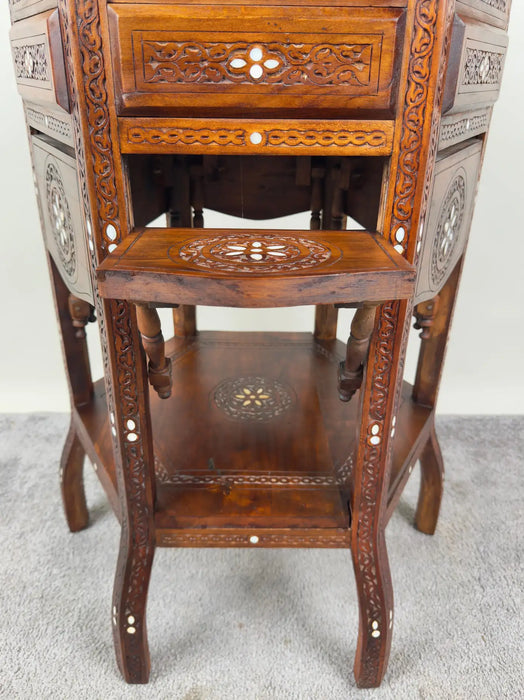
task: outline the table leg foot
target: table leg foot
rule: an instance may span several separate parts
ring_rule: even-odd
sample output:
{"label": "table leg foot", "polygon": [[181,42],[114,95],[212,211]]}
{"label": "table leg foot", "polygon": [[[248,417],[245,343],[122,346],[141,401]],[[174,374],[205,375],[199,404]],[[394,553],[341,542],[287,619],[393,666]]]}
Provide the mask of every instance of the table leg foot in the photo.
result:
{"label": "table leg foot", "polygon": [[85,451],[79,439],[73,424],[71,424],[69,430],[63,450],[60,465],[60,473],[62,500],[68,526],[71,532],[76,532],[85,528],[88,524],[89,516],[85,497],[83,477],[83,467],[85,455]]}

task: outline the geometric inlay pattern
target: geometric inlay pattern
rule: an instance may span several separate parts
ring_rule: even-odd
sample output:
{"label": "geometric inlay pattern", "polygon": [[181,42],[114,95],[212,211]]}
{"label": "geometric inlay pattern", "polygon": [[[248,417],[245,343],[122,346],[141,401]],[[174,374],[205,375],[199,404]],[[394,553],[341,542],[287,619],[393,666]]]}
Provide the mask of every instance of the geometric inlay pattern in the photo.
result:
{"label": "geometric inlay pattern", "polygon": [[65,192],[62,179],[59,170],[53,162],[48,162],[46,172],[46,197],[48,212],[54,238],[62,265],[65,272],[70,278],[74,277],[76,269],[76,257],[74,235],[70,211]]}
{"label": "geometric inlay pattern", "polygon": [[258,376],[250,376],[224,380],[216,387],[213,393],[213,400],[216,406],[230,418],[240,421],[268,421],[284,413],[295,403],[295,394],[292,388],[276,379]]}
{"label": "geometric inlay pattern", "polygon": [[456,244],[459,238],[464,216],[466,196],[465,172],[456,176],[450,184],[441,208],[437,230],[433,245],[431,265],[431,279],[434,286],[438,286],[444,278]]}
{"label": "geometric inlay pattern", "polygon": [[195,238],[183,243],[178,251],[169,251],[169,257],[173,258],[178,257],[191,264],[205,269],[241,273],[274,273],[299,270],[322,264],[329,260],[335,262],[341,255],[340,250],[325,242],[315,241],[306,238],[269,234],[248,235],[231,233],[216,236]]}

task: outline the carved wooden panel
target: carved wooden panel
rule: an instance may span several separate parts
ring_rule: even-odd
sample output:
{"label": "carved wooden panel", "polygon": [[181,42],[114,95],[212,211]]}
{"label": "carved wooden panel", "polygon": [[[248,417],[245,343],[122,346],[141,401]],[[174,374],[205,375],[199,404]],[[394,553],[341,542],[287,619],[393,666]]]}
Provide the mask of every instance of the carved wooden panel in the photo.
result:
{"label": "carved wooden panel", "polygon": [[511,4],[511,0],[457,0],[456,5],[457,12],[470,16],[490,24],[504,28],[507,26]]}
{"label": "carved wooden panel", "polygon": [[476,106],[493,104],[497,99],[499,94],[508,42],[508,38],[505,32],[470,21],[464,22],[457,18],[454,26],[450,61],[447,73],[443,111],[457,111]]}
{"label": "carved wooden panel", "polygon": [[138,118],[119,119],[121,148],[123,153],[209,153],[287,155],[297,155],[301,153],[325,155],[390,155],[392,148],[394,122],[389,120],[319,120],[289,119],[283,120],[239,119],[184,119]]}
{"label": "carved wooden panel", "polygon": [[433,187],[433,195],[427,221],[427,228],[423,240],[415,298],[416,303],[432,298],[439,292],[451,273],[464,249],[468,237],[481,161],[482,142],[474,139],[463,146],[453,147],[440,153],[436,163]]}
{"label": "carved wooden panel", "polygon": [[70,115],[63,112],[53,110],[43,105],[38,105],[26,102],[25,107],[26,120],[29,126],[49,136],[58,141],[71,147],[74,147],[72,121]]}
{"label": "carved wooden panel", "polygon": [[339,8],[309,8],[307,18],[288,7],[279,7],[277,11],[258,6],[242,6],[242,23],[238,23],[238,8],[226,7],[215,17],[207,6],[119,5],[110,9],[111,33],[118,50],[114,52],[114,67],[117,74],[116,84],[121,86],[120,103],[122,114],[166,111],[175,115],[196,107],[221,112],[242,109],[243,114],[284,108],[288,111],[300,109],[303,117],[320,109],[325,117],[330,107],[342,115],[362,107],[388,111],[391,105],[395,83],[395,47],[401,9],[360,9],[352,13],[345,13]]}
{"label": "carved wooden panel", "polygon": [[462,113],[454,113],[443,117],[441,124],[439,143],[439,151],[473,137],[487,132],[491,117],[491,108],[482,108]]}
{"label": "carved wooden panel", "polygon": [[71,292],[80,298],[93,304],[93,297],[89,267],[81,214],[79,192],[75,159],[52,145],[44,137],[32,136],[32,149],[37,191],[43,224],[46,245],[55,262],[62,277]]}
{"label": "carved wooden panel", "polygon": [[12,22],[17,21],[57,7],[57,0],[9,0],[9,5]]}
{"label": "carved wooden panel", "polygon": [[35,103],[53,104],[65,111],[69,111],[69,104],[58,12],[54,10],[17,23],[12,28],[10,34],[12,53],[18,89],[22,97]]}

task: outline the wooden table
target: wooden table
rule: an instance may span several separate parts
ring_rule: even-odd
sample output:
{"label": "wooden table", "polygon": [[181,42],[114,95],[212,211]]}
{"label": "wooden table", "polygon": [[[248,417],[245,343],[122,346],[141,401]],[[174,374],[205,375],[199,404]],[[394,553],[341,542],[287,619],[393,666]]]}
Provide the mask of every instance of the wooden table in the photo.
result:
{"label": "wooden table", "polygon": [[[422,474],[415,527],[431,535],[435,530],[442,491],[443,464],[434,426],[435,405],[492,108],[498,95],[505,56],[510,0],[299,0],[205,4],[204,0],[132,2],[89,0],[11,0],[13,60],[27,123],[41,216],[71,395],[71,425],[62,457],[61,481],[65,511],[72,532],[87,527],[88,517],[81,474],[85,455],[93,462],[122,528],[111,617],[118,664],[128,683],[148,682],[149,662],[145,616],[148,586],[155,547],[339,547],[351,550],[361,611],[354,673],[359,687],[379,686],[387,666],[393,626],[393,597],[383,532],[417,460]],[[198,304],[249,308],[316,305],[313,334],[197,332],[195,308]],[[310,226],[304,230],[204,229],[205,208],[257,221],[311,210]],[[86,323],[97,320],[100,331],[105,377],[92,381],[85,331]],[[411,316],[422,332],[417,373],[412,386],[402,380]],[[335,339],[339,307],[356,308],[347,345]],[[157,307],[173,307],[174,338],[164,342]],[[147,225],[165,213],[166,227]]]}

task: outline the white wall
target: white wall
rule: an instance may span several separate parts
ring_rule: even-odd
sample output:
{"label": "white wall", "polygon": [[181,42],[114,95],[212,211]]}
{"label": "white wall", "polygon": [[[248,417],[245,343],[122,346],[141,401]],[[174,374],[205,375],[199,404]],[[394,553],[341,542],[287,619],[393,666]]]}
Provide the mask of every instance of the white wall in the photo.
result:
{"label": "white wall", "polygon": [[[502,93],[495,109],[468,254],[447,360],[439,406],[441,413],[524,413],[523,349],[524,345],[523,281],[524,239],[522,208],[524,197],[524,139],[523,135],[524,103],[524,3],[518,0],[513,5],[509,50]],[[4,67],[2,85],[3,108],[0,135],[0,211],[2,215],[0,282],[2,329],[0,348],[0,411],[66,411],[68,399],[35,201],[21,102],[16,92],[8,40],[9,21],[7,1],[0,5],[0,65]],[[232,327],[310,330],[312,326],[312,311],[302,308],[297,310],[239,311],[202,309],[199,318],[201,328],[223,328]],[[342,316],[341,337],[347,336],[347,316]],[[408,370],[414,366],[414,353],[409,353]]]}

